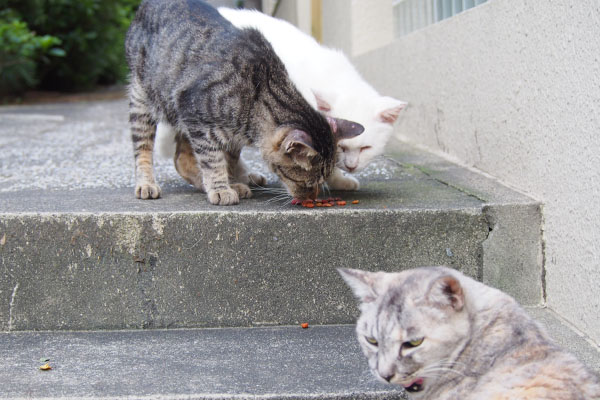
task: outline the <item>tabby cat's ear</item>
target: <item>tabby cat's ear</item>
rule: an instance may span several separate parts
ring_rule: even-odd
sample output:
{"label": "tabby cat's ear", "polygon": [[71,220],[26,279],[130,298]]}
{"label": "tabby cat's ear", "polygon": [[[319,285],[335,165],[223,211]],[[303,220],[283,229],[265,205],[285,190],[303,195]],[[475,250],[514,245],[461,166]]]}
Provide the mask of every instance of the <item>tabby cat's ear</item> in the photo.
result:
{"label": "tabby cat's ear", "polygon": [[376,278],[375,273],[355,269],[339,268],[337,270],[359,300],[364,303],[368,303],[374,301],[378,296],[374,289]]}
{"label": "tabby cat's ear", "polygon": [[339,141],[343,139],[347,139],[352,138],[359,135],[364,131],[364,127],[360,124],[340,118],[326,117],[331,127],[332,132],[336,140]]}
{"label": "tabby cat's ear", "polygon": [[445,308],[449,307],[457,311],[463,310],[464,302],[464,293],[462,287],[457,279],[450,275],[446,275],[435,280],[430,287],[427,295],[427,299],[436,305]]}
{"label": "tabby cat's ear", "polygon": [[387,96],[382,96],[379,101],[380,105],[377,114],[378,119],[382,122],[392,124],[396,121],[400,113],[407,105],[407,103]]}
{"label": "tabby cat's ear", "polygon": [[287,154],[292,157],[296,163],[307,170],[311,168],[311,160],[317,153],[314,149],[312,139],[307,133],[301,130],[295,129],[289,132],[281,143],[281,149]]}

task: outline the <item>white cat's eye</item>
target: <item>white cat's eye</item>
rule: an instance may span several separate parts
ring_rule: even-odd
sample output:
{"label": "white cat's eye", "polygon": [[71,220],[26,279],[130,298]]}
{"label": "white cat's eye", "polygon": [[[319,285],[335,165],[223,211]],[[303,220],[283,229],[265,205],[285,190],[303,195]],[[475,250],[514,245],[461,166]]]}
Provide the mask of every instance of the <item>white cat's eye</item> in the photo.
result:
{"label": "white cat's eye", "polygon": [[378,343],[376,339],[371,337],[365,337],[365,338],[369,344],[373,345],[374,346],[378,346]]}
{"label": "white cat's eye", "polygon": [[405,342],[402,345],[403,348],[412,348],[420,346],[423,343],[424,339],[425,338],[421,338],[417,339]]}
{"label": "white cat's eye", "polygon": [[371,146],[364,146],[360,148],[360,150],[361,152],[365,150],[371,149],[373,147]]}

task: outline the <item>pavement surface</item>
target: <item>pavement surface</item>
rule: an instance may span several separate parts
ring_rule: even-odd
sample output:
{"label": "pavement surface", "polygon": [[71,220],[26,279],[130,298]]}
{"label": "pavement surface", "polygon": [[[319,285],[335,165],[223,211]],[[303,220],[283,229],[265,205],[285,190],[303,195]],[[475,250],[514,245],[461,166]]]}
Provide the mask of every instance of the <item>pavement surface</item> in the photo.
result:
{"label": "pavement surface", "polygon": [[178,176],[171,160],[156,159],[157,178],[163,189],[163,198],[146,202],[135,198],[132,148],[129,137],[126,99],[0,107],[0,250],[4,268],[0,269],[0,326],[3,330],[162,328],[183,328],[293,324],[303,317],[320,324],[351,323],[355,317],[354,300],[334,268],[347,267],[390,271],[424,265],[449,265],[511,294],[527,305],[540,304],[541,207],[536,202],[485,177],[403,145],[390,146],[390,152],[356,175],[362,185],[360,191],[334,194],[348,200],[360,200],[358,205],[308,210],[277,198],[269,189],[279,186],[274,175],[267,172],[256,149],[246,149],[243,155],[252,168],[269,176],[268,189],[234,207],[210,206],[205,196]]}
{"label": "pavement surface", "polygon": [[[253,399],[401,399],[403,393],[377,383],[369,373],[354,336],[352,324],[357,314],[355,300],[336,272],[335,267],[394,270],[422,265],[447,264],[515,296],[523,305],[541,305],[541,204],[488,178],[408,146],[393,143],[387,154],[356,175],[361,182],[360,191],[334,194],[347,200],[360,199],[359,205],[309,210],[275,199],[273,191],[255,191],[255,196],[234,207],[211,206],[203,195],[178,176],[171,160],[155,159],[155,171],[164,196],[156,201],[135,200],[132,151],[127,122],[127,100],[115,100],[0,107],[0,331],[0,398],[32,398]],[[600,371],[599,349],[552,311],[534,306],[529,312],[546,326],[551,336],[596,371]],[[268,176],[270,189],[280,187],[274,175],[267,171],[256,149],[245,149],[243,155],[250,167]],[[53,370],[39,371],[39,359],[49,357]],[[303,331],[296,324],[309,321],[312,327]],[[208,327],[221,329],[161,329]]]}
{"label": "pavement surface", "polygon": [[[237,329],[199,330],[153,330],[94,332],[25,332],[0,335],[0,397],[4,399],[78,399],[82,398],[113,399],[131,398],[142,399],[369,399],[404,399],[402,390],[377,382],[370,372],[356,340],[353,326],[296,327]],[[52,369],[47,371],[40,370],[42,358],[48,358]]]}

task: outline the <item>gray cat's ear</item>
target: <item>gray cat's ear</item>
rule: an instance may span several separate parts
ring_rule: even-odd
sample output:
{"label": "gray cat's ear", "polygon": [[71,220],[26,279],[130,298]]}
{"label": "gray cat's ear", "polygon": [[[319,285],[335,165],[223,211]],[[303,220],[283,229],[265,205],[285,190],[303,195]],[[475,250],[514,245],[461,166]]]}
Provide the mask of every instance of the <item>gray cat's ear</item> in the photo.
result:
{"label": "gray cat's ear", "polygon": [[324,100],[323,96],[318,93],[314,91],[313,91],[317,104],[318,110],[323,112],[326,113],[330,111],[331,111],[331,105],[325,100]]}
{"label": "gray cat's ear", "polygon": [[464,293],[459,281],[454,276],[446,275],[435,280],[431,285],[428,292],[427,297],[428,300],[438,306],[445,308],[449,307],[457,311],[463,310],[464,302]]}
{"label": "gray cat's ear", "polygon": [[378,296],[374,289],[375,285],[375,273],[355,269],[339,268],[337,270],[359,300],[364,303],[368,303],[374,301]]}
{"label": "gray cat's ear", "polygon": [[396,121],[400,113],[407,105],[407,103],[390,97],[384,96],[380,98],[379,104],[380,102],[379,110],[377,113],[378,119],[382,122],[392,124]]}
{"label": "gray cat's ear", "polygon": [[326,117],[331,127],[333,134],[337,142],[343,139],[348,139],[359,135],[364,131],[364,127],[360,124],[340,118]]}
{"label": "gray cat's ear", "polygon": [[310,169],[312,158],[318,153],[314,150],[312,138],[304,131],[295,129],[289,132],[281,143],[281,149],[287,154],[293,158],[296,163],[306,169]]}

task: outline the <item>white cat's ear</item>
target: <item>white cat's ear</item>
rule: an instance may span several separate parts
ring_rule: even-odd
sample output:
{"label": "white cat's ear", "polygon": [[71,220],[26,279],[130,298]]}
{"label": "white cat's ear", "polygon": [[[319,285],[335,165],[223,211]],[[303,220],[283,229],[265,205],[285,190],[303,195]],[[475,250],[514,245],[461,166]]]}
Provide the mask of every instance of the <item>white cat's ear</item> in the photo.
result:
{"label": "white cat's ear", "polygon": [[374,301],[378,296],[375,290],[375,284],[376,280],[375,273],[355,269],[339,268],[337,270],[359,300],[364,303],[368,303]]}
{"label": "white cat's ear", "polygon": [[382,122],[392,124],[396,121],[400,113],[407,105],[407,103],[387,96],[383,96],[380,100],[380,106],[377,112],[378,119]]}
{"label": "white cat's ear", "polygon": [[450,307],[456,311],[462,310],[464,303],[464,293],[459,281],[454,276],[446,275],[435,280],[430,287],[426,298],[431,302],[437,305],[445,308]]}
{"label": "white cat's ear", "polygon": [[326,117],[329,123],[336,141],[344,139],[348,139],[359,135],[364,131],[364,127],[360,124],[340,118]]}
{"label": "white cat's ear", "polygon": [[280,146],[282,150],[293,158],[296,163],[306,169],[310,169],[311,165],[311,161],[314,156],[318,154],[313,147],[313,142],[311,137],[306,132],[296,129],[290,131],[283,140]]}
{"label": "white cat's ear", "polygon": [[317,104],[318,110],[326,113],[331,111],[331,105],[325,100],[324,100],[323,96],[318,93],[314,91],[313,91]]}

